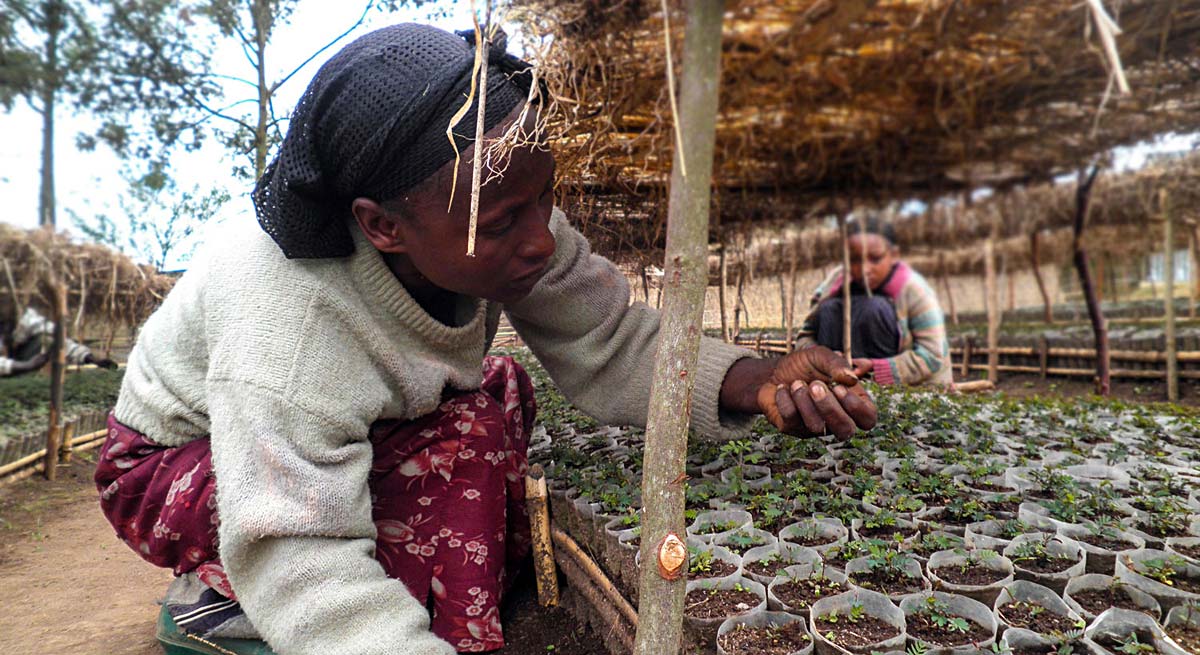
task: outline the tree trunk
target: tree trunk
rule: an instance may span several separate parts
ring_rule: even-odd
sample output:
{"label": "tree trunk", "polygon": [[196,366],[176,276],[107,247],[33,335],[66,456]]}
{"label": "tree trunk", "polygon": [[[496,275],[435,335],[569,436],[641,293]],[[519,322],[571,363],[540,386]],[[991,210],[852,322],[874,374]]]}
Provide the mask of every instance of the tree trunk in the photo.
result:
{"label": "tree trunk", "polygon": [[60,83],[61,73],[58,60],[59,38],[64,26],[64,16],[65,8],[60,0],[47,0],[44,4],[46,38],[44,55],[46,71],[42,77],[40,93],[42,122],[42,164],[40,184],[38,219],[40,226],[56,227],[55,163],[54,158],[56,98]]}
{"label": "tree trunk", "polygon": [[994,384],[998,381],[998,366],[999,362],[998,343],[999,315],[1000,311],[995,259],[995,229],[992,236],[985,241],[984,248],[985,280],[985,298],[988,324],[987,333],[987,379]]}
{"label": "tree trunk", "polygon": [[52,481],[56,479],[62,428],[63,390],[66,367],[65,326],[67,318],[66,298],[67,294],[65,278],[60,272],[52,281],[53,292],[52,317],[54,324],[51,352],[51,381],[48,432],[43,474],[46,479]]}
{"label": "tree trunk", "polygon": [[1040,294],[1043,300],[1044,310],[1044,322],[1049,325],[1054,323],[1052,306],[1040,268],[1040,258],[1039,233],[1035,230],[1030,236],[1030,251],[1032,271],[1035,277]]}
{"label": "tree trunk", "polygon": [[260,178],[265,171],[269,147],[268,140],[268,132],[270,113],[271,90],[266,80],[265,52],[270,35],[272,19],[270,0],[254,0],[252,7],[254,28],[258,99],[258,115],[255,130],[255,179]]}
{"label": "tree trunk", "polygon": [[838,222],[842,239],[843,261],[843,273],[842,278],[844,307],[843,308],[843,351],[848,363],[853,367],[852,335],[851,276],[850,255],[848,241],[848,229],[845,215],[839,211]]}
{"label": "tree trunk", "polygon": [[1082,241],[1090,200],[1090,192],[1099,170],[1095,165],[1089,175],[1080,170],[1076,194],[1076,202],[1073,229],[1073,259],[1088,310],[1093,330],[1097,356],[1097,392],[1103,396],[1108,396],[1110,389],[1110,381],[1107,326],[1096,292],[1093,282],[1086,251]]}
{"label": "tree trunk", "polygon": [[1173,209],[1170,204],[1170,197],[1167,189],[1159,189],[1159,203],[1164,219],[1164,266],[1166,273],[1165,278],[1165,336],[1166,358],[1167,394],[1168,402],[1179,402],[1178,382],[1178,368],[1174,292],[1174,264],[1175,254]]}
{"label": "tree trunk", "polygon": [[635,649],[636,655],[672,655],[680,651],[684,605],[686,558],[678,564],[684,568],[671,580],[660,571],[675,568],[663,556],[672,535],[680,547],[686,539],[684,513],[686,479],[685,464],[689,415],[680,409],[690,407],[698,353],[704,294],[707,280],[707,242],[716,113],[720,71],[722,0],[700,0],[685,5],[687,17],[678,119],[681,137],[673,155],[664,283],[671,290],[663,312],[650,395],[645,447],[639,620]]}

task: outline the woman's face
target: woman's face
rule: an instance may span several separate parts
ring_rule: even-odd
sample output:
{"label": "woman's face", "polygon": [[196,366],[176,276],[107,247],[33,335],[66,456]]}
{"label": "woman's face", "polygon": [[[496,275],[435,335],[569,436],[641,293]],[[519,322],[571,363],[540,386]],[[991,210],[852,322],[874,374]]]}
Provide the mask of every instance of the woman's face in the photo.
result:
{"label": "woman's face", "polygon": [[456,190],[451,204],[451,175],[440,172],[434,176],[435,182],[410,195],[403,203],[405,210],[397,222],[405,245],[404,252],[417,272],[435,287],[458,294],[510,304],[526,297],[541,278],[555,250],[555,241],[548,227],[554,200],[553,193],[555,162],[552,155],[543,148],[525,147],[513,151],[502,177],[482,186],[480,193],[474,257],[467,256],[471,187],[470,156],[465,152],[460,163]]}
{"label": "woman's face", "polygon": [[848,239],[848,246],[850,253],[851,278],[873,289],[883,282],[895,264],[897,252],[895,247],[890,245],[885,238],[877,234],[867,233],[851,235]]}

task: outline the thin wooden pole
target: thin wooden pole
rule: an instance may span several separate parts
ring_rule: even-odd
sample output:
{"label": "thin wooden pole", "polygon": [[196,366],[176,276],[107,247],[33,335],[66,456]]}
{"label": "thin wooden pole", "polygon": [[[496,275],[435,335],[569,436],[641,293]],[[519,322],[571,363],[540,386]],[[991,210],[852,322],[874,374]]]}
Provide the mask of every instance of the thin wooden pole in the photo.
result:
{"label": "thin wooden pole", "polygon": [[1035,231],[1030,234],[1030,253],[1031,265],[1044,306],[1044,322],[1049,325],[1054,323],[1051,301],[1040,268],[1040,255],[1039,232]]}
{"label": "thin wooden pole", "polygon": [[797,257],[794,245],[789,251],[789,290],[787,302],[786,329],[789,352],[795,339],[794,327],[796,298],[797,276]]}
{"label": "thin wooden pole", "polygon": [[1196,319],[1196,314],[1198,290],[1200,288],[1200,256],[1200,249],[1198,249],[1197,235],[1196,233],[1197,227],[1192,226],[1188,228],[1189,244],[1190,263],[1189,272],[1189,318]]}
{"label": "thin wooden pole", "polygon": [[[697,362],[706,279],[707,244],[717,101],[720,77],[721,28],[724,3],[720,0],[697,0],[686,5],[686,28],[682,59],[678,121],[680,138],[673,155],[667,229],[665,287],[669,292],[662,317],[651,388],[646,435],[642,496],[644,511],[641,537],[638,629],[635,644],[635,655],[672,655],[680,651],[684,608],[686,560],[684,505],[686,483],[685,466],[689,413],[678,409],[690,407]],[[664,3],[664,20],[670,14]]]}
{"label": "thin wooden pole", "polygon": [[1048,340],[1044,334],[1039,337],[1038,351],[1040,375],[1041,379],[1045,379],[1047,376],[1049,353]]}
{"label": "thin wooden pole", "polygon": [[66,368],[65,323],[67,314],[66,301],[67,292],[63,276],[59,274],[53,282],[53,292],[52,317],[54,322],[53,341],[51,348],[51,386],[49,416],[49,421],[44,469],[45,479],[52,481],[56,479],[62,426],[63,387]]}
{"label": "thin wooden pole", "polygon": [[73,453],[73,442],[77,428],[78,420],[73,420],[66,423],[61,433],[59,460],[61,464],[68,464],[71,462]]}
{"label": "thin wooden pole", "polygon": [[1088,309],[1093,331],[1097,354],[1097,392],[1103,396],[1108,396],[1110,389],[1110,369],[1107,324],[1098,299],[1090,270],[1087,254],[1082,238],[1090,202],[1090,191],[1099,171],[1098,167],[1094,166],[1089,174],[1081,170],[1078,177],[1075,212],[1073,226],[1073,260]]}
{"label": "thin wooden pole", "polygon": [[966,379],[969,376],[971,361],[973,354],[973,338],[969,336],[964,337],[963,356],[960,373],[960,378]]}
{"label": "thin wooden pole", "polygon": [[1174,288],[1175,266],[1174,222],[1173,209],[1170,204],[1169,192],[1164,188],[1159,191],[1160,206],[1164,219],[1164,228],[1165,310],[1165,323],[1167,395],[1169,402],[1178,402],[1179,398]]}
{"label": "thin wooden pole", "polygon": [[999,298],[995,260],[995,239],[994,234],[986,240],[984,246],[985,277],[987,320],[988,324],[987,333],[987,360],[988,364],[987,379],[994,384],[998,381],[998,368],[999,362],[998,339],[1000,303]]}
{"label": "thin wooden pole", "polygon": [[737,273],[734,308],[733,331],[735,337],[740,334],[741,322],[741,318],[744,307],[743,292],[744,294],[744,274],[745,270],[744,257],[744,252],[743,257],[739,258]]}
{"label": "thin wooden pole", "polygon": [[848,363],[853,364],[852,343],[852,307],[850,254],[848,240],[848,229],[845,215],[840,211],[837,218],[842,239],[843,261],[843,273],[842,278],[843,290],[843,351]]}
{"label": "thin wooden pole", "polygon": [[721,333],[724,341],[728,343],[732,341],[732,337],[728,320],[727,311],[727,303],[728,269],[725,243],[722,241],[719,252],[720,281],[718,295],[720,310]]}
{"label": "thin wooden pole", "polygon": [[938,266],[939,268],[940,276],[952,322],[956,327],[959,323],[958,314],[957,314],[955,301],[951,286],[949,282],[945,260],[945,256],[944,252],[939,252],[938,258],[939,262]]}

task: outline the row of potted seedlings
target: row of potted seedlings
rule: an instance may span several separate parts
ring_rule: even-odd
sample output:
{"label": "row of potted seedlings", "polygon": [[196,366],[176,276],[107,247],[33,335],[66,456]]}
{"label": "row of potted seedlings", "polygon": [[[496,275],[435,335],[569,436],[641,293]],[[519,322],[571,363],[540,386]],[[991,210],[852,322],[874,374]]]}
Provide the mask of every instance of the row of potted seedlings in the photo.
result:
{"label": "row of potted seedlings", "polygon": [[[855,652],[1024,652],[1199,653],[1192,605],[1200,602],[1200,540],[1196,518],[1200,511],[1200,425],[1195,418],[1112,404],[990,401],[873,388],[880,414],[879,427],[844,442],[783,436],[760,421],[743,438],[720,444],[694,439],[689,446],[687,503],[690,568],[687,617],[698,643],[730,653]],[[544,377],[536,376],[542,420],[530,456],[548,467],[554,518],[595,556],[631,600],[636,602],[642,437],[638,430],[597,425],[566,404]],[[892,634],[867,616],[896,628]]]}

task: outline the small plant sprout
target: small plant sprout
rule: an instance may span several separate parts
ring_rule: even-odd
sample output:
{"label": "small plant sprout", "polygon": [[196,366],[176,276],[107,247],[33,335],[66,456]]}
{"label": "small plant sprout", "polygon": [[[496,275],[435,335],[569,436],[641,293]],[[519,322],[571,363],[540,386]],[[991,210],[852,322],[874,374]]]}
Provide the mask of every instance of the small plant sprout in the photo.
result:
{"label": "small plant sprout", "polygon": [[694,547],[689,548],[689,573],[694,574],[711,572],[714,559],[713,551],[709,550],[701,550]]}
{"label": "small plant sprout", "polygon": [[925,598],[925,601],[919,612],[928,617],[932,624],[947,631],[963,633],[970,631],[970,624],[966,619],[949,614],[949,605],[932,595]]}
{"label": "small plant sprout", "polygon": [[1137,569],[1142,575],[1153,579],[1165,585],[1175,586],[1174,578],[1182,571],[1186,570],[1186,563],[1181,557],[1173,555],[1166,558],[1153,558],[1140,563]]}
{"label": "small plant sprout", "polygon": [[1117,646],[1117,652],[1127,655],[1143,655],[1157,652],[1155,647],[1151,644],[1141,642],[1136,632],[1132,632]]}

